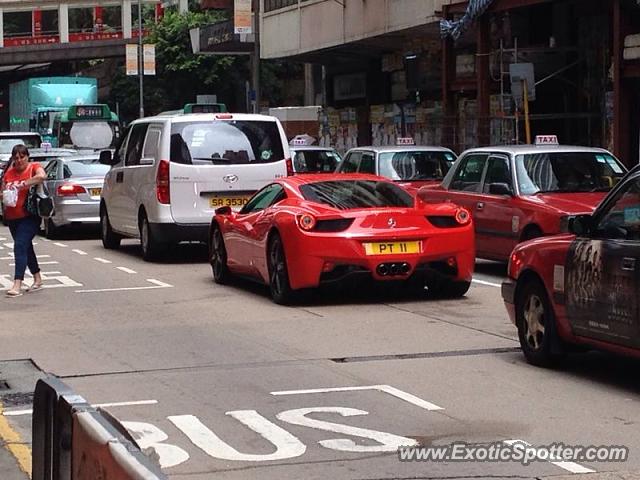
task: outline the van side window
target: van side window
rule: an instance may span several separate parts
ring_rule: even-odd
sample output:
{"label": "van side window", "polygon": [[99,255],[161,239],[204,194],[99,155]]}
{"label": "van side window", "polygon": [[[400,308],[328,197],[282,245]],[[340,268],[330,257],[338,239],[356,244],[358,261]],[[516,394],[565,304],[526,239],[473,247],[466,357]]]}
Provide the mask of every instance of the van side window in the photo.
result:
{"label": "van side window", "polygon": [[127,143],[127,139],[131,130],[129,127],[124,133],[116,149],[114,157],[118,163],[123,161],[125,158],[126,149]]}
{"label": "van side window", "polygon": [[160,130],[156,128],[149,129],[146,138],[143,151],[142,158],[149,160],[157,161],[157,156],[160,137]]}
{"label": "van side window", "polygon": [[146,132],[148,128],[148,124],[137,124],[132,127],[132,129],[127,146],[125,162],[125,166],[130,166],[139,165]]}

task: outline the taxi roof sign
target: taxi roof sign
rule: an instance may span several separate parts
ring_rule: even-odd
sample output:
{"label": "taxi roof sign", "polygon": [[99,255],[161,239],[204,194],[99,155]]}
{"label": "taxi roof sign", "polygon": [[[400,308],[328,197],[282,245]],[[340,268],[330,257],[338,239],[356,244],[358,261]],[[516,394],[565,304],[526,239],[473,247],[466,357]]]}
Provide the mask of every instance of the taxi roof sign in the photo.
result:
{"label": "taxi roof sign", "polygon": [[556,135],[538,135],[535,139],[535,145],[559,145],[558,139]]}
{"label": "taxi roof sign", "polygon": [[403,145],[411,145],[411,146],[415,145],[415,140],[411,137],[398,137],[396,141],[396,145],[400,146]]}
{"label": "taxi roof sign", "polygon": [[307,134],[300,134],[302,135],[297,135],[290,141],[290,145],[293,146],[307,146],[311,145],[315,142],[315,138]]}

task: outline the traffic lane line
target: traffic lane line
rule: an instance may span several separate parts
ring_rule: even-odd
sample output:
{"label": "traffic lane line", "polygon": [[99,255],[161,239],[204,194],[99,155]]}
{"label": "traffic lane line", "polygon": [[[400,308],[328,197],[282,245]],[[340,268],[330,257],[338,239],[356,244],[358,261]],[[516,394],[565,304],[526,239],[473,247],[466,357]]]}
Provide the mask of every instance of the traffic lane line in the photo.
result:
{"label": "traffic lane line", "polygon": [[[150,400],[129,401],[121,402],[115,402],[107,403],[93,404],[92,407],[97,408],[119,407],[124,406],[133,406],[154,405],[158,404],[158,400],[152,399]],[[1,413],[5,416],[17,416],[30,415],[34,412],[32,409],[22,409],[18,410],[7,410]]]}
{"label": "traffic lane line", "polygon": [[484,280],[473,278],[471,283],[475,283],[481,285],[493,287],[497,288],[501,288],[501,284],[495,283],[496,282],[491,282]]}
{"label": "traffic lane line", "polygon": [[32,475],[31,451],[26,442],[21,438],[20,434],[11,427],[8,421],[3,414],[3,406],[0,402],[0,439],[7,449],[16,459],[21,470],[31,477]]}
{"label": "traffic lane line", "polygon": [[[543,459],[546,461],[561,468],[574,474],[581,474],[594,473],[597,471],[583,466],[577,463],[568,461],[563,461],[562,459],[550,460]],[[536,457],[541,458],[541,455],[537,452],[540,450],[533,446],[529,443],[525,441],[516,439],[517,440],[506,440],[502,442],[506,444],[512,446],[516,444],[521,444],[533,448],[536,452]],[[549,455],[547,451],[547,458]]]}
{"label": "traffic lane line", "polygon": [[150,283],[154,284],[154,286],[127,287],[112,288],[96,289],[90,289],[76,290],[75,293],[88,293],[111,292],[128,291],[147,290],[167,288],[171,288],[174,286],[155,279],[145,279]]}
{"label": "traffic lane line", "polygon": [[88,254],[84,251],[79,249],[74,249],[71,251],[79,255],[86,255]]}
{"label": "traffic lane line", "polygon": [[130,269],[126,267],[118,266],[120,267],[115,267],[119,270],[129,274],[135,274],[138,273],[134,270]]}

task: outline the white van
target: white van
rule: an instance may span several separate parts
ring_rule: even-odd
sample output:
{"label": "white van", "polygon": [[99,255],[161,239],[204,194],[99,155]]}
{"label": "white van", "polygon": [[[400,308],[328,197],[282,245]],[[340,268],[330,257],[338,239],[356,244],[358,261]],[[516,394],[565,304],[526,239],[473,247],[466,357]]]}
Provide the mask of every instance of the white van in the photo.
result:
{"label": "white van", "polygon": [[102,241],[105,248],[118,248],[122,237],[140,238],[144,260],[151,260],[172,245],[181,241],[207,241],[208,229],[215,209],[224,205],[239,210],[256,191],[276,179],[293,173],[289,149],[283,128],[275,117],[247,114],[216,113],[210,114],[163,115],[145,118],[132,122],[115,153],[106,150],[101,153],[101,162],[112,166],[106,176],[101,196],[100,215]]}

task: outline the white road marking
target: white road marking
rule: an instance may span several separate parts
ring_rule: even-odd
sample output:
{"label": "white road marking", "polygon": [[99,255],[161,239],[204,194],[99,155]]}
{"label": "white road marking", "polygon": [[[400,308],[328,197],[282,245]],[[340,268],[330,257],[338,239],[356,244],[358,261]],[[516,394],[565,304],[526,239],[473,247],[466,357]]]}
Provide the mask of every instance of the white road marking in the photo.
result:
{"label": "white road marking", "polygon": [[[561,458],[556,460],[546,460],[550,463],[570,472],[574,474],[581,473],[594,473],[595,470],[588,468],[574,462],[564,461],[563,462]],[[516,440],[506,440],[502,442],[511,446],[515,444],[523,444],[531,448],[531,444],[522,440],[514,439]],[[535,451],[542,450],[535,447],[532,447]],[[551,453],[547,453],[545,457],[551,457]],[[539,457],[539,455],[535,455]]]}
{"label": "white road marking", "polygon": [[155,286],[133,287],[110,288],[102,289],[94,289],[80,290],[76,290],[75,293],[87,293],[108,292],[125,291],[146,290],[166,288],[170,288],[174,286],[161,282],[157,280],[151,279],[147,279],[148,282],[155,284]]}
{"label": "white road marking", "polygon": [[343,392],[372,390],[386,393],[398,398],[418,407],[431,411],[442,410],[445,409],[432,403],[426,401],[418,397],[388,385],[373,385],[371,386],[343,387],[300,390],[281,391],[271,392],[270,393],[276,396],[287,395],[295,395],[321,393]]}
{"label": "white road marking", "polygon": [[501,284],[494,283],[477,279],[473,278],[472,281],[473,283],[477,283],[482,285],[494,287],[501,288]]}
{"label": "white road marking", "polygon": [[122,271],[126,273],[133,274],[138,273],[134,270],[130,269],[126,267],[116,267],[117,269]]}
{"label": "white road marking", "polygon": [[[138,406],[141,405],[149,405],[158,404],[158,400],[142,400],[140,401],[120,402],[96,404],[92,405],[94,408],[103,407]],[[33,413],[33,409],[23,409],[19,410],[6,410],[1,413],[5,416],[14,416],[29,415]]]}
{"label": "white road marking", "polygon": [[141,449],[153,448],[156,452],[161,468],[169,468],[185,462],[190,458],[188,453],[178,446],[162,443],[170,437],[166,433],[154,425],[149,423],[124,421],[121,423],[131,434]]}
{"label": "white road marking", "polygon": [[[39,265],[50,265],[59,264],[59,262],[57,261],[44,261],[42,262],[38,262]],[[10,263],[9,266],[15,266],[15,263]]]}
{"label": "white road marking", "polygon": [[234,418],[272,444],[275,448],[275,452],[268,454],[253,454],[240,452],[225,442],[206,426],[196,417],[192,415],[170,416],[166,418],[188,437],[191,442],[211,457],[226,460],[251,462],[280,460],[298,457],[305,453],[306,447],[297,437],[265,418],[254,410],[227,411],[225,414]]}
{"label": "white road marking", "polygon": [[81,250],[77,249],[74,249],[71,251],[80,255],[87,255],[87,253]]}
{"label": "white road marking", "polygon": [[173,287],[173,285],[165,283],[155,279],[147,279],[147,281],[160,287],[166,288],[169,287]]}
{"label": "white road marking", "polygon": [[67,247],[69,246],[63,243],[57,242],[53,242],[54,245],[61,247]]}
{"label": "white road marking", "polygon": [[108,264],[112,263],[111,261],[98,257],[94,257],[94,261],[95,260],[101,263]]}
{"label": "white road marking", "polygon": [[4,243],[4,246],[8,248],[13,249],[14,245],[14,243],[12,242],[6,242],[8,243]]}

